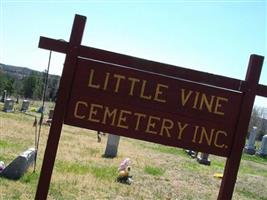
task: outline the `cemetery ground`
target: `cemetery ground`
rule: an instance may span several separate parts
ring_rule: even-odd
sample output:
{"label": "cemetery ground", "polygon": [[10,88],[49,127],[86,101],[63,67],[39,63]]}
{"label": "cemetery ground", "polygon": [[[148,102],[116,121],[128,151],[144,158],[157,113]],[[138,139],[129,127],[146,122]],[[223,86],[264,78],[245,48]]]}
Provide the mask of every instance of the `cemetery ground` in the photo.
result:
{"label": "cemetery ground", "polygon": [[[221,179],[214,177],[214,173],[223,173],[226,158],[210,155],[211,165],[207,166],[198,164],[196,160],[188,156],[183,149],[169,147],[137,140],[121,137],[117,157],[112,159],[103,157],[105,150],[107,139],[107,135],[102,137],[101,143],[97,142],[97,132],[84,129],[64,125],[62,131],[48,197],[48,199],[63,200],[67,200],[78,199],[82,200],[99,199],[115,199],[120,200],[141,199],[186,200],[195,199],[212,200],[216,199],[220,188]],[[30,115],[26,115],[17,111],[12,113],[8,113],[2,112],[3,104],[0,104],[0,160],[4,161],[6,165],[12,161],[18,155],[30,147],[34,147],[34,141],[35,137],[34,132],[35,128],[33,127],[34,117]],[[267,200],[267,159],[243,154],[233,197],[236,200]],[[44,125],[42,126],[36,171],[34,174],[32,168],[20,179],[16,181],[0,178],[0,199],[21,199],[26,200],[34,198],[41,168],[44,151],[50,126]],[[123,184],[116,182],[117,172],[118,167],[121,161],[127,157],[131,159],[133,182],[131,185]],[[31,105],[29,113],[38,116],[38,120],[41,115],[34,112],[36,105]]]}

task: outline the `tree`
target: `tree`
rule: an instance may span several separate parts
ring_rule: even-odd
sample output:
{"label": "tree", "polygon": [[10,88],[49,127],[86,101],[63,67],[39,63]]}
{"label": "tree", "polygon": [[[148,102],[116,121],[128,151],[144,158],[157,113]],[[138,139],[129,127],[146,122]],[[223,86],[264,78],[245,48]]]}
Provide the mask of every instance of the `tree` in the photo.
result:
{"label": "tree", "polygon": [[40,99],[41,99],[42,95],[42,78],[38,77],[39,76],[35,73],[33,73],[28,77],[24,78],[23,83],[23,93],[25,98]]}
{"label": "tree", "polygon": [[48,81],[47,92],[46,99],[52,101],[50,100],[54,101],[55,101],[55,100],[57,93],[59,83],[59,79],[54,78],[56,77],[50,76],[49,77]]}
{"label": "tree", "polygon": [[5,88],[6,83],[7,79],[4,73],[0,71],[0,91],[3,91]]}
{"label": "tree", "polygon": [[0,91],[6,90],[8,95],[9,95],[9,96],[13,94],[15,90],[15,84],[14,86],[15,81],[16,80],[12,77],[0,71]]}
{"label": "tree", "polygon": [[36,78],[35,88],[33,92],[33,99],[42,99],[43,91],[43,78],[41,77],[37,77],[39,78]]}
{"label": "tree", "polygon": [[14,78],[8,77],[8,78],[6,82],[5,89],[7,91],[8,95],[11,95],[9,96],[13,95],[14,91],[15,87],[14,89],[14,85],[15,79]]}

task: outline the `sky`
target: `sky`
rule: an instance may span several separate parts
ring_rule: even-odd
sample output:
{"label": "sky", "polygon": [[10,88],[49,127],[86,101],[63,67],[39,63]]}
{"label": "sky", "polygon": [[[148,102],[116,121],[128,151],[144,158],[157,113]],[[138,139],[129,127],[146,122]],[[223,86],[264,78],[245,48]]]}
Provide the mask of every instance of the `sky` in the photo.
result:
{"label": "sky", "polygon": [[[31,68],[36,70],[43,71],[47,68],[50,51],[38,48],[39,37],[42,36],[69,41],[74,15],[77,14],[86,16],[87,20],[83,38],[82,45],[89,46],[138,57],[161,62],[244,80],[250,54],[267,55],[267,0],[240,1],[236,0],[199,1],[187,0],[159,1],[139,0],[119,1],[59,0],[55,1],[47,0],[0,0],[0,63]],[[60,75],[62,71],[65,55],[53,51],[50,68],[50,73]],[[267,86],[267,61],[264,62],[260,83]],[[267,107],[267,98],[256,97],[256,104]]]}

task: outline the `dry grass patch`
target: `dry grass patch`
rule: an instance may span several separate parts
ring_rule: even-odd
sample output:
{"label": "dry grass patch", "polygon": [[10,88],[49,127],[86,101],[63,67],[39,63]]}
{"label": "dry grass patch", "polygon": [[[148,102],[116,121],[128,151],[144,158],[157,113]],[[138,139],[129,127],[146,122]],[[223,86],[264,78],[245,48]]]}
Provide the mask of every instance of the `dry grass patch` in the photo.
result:
{"label": "dry grass patch", "polygon": [[[69,199],[87,200],[94,199],[127,200],[174,199],[181,200],[196,199],[211,200],[216,199],[219,191],[221,180],[213,177],[213,173],[222,173],[224,169],[225,159],[217,156],[210,156],[211,162],[211,166],[207,166],[199,165],[196,160],[188,157],[182,149],[174,148],[151,143],[121,137],[119,147],[119,152],[117,158],[111,159],[102,157],[105,151],[107,136],[102,137],[102,142],[98,144],[95,130],[93,131],[64,125],[60,140],[48,198],[52,200]],[[28,148],[34,145],[34,129],[32,125],[34,118],[20,113],[6,113],[0,112],[1,137],[0,144],[0,159],[8,163],[17,155]],[[245,155],[242,160],[233,200],[234,199],[246,200],[251,199],[267,199],[267,190],[266,186],[267,178],[267,160],[255,157]],[[32,173],[32,168],[19,181],[12,181],[0,178],[0,199],[34,199],[37,184],[45,147],[50,126],[43,126],[41,134],[39,151],[37,165],[37,173]],[[132,164],[132,173],[134,182],[130,185],[127,185],[116,182],[117,169],[121,161],[126,157],[130,157]]]}

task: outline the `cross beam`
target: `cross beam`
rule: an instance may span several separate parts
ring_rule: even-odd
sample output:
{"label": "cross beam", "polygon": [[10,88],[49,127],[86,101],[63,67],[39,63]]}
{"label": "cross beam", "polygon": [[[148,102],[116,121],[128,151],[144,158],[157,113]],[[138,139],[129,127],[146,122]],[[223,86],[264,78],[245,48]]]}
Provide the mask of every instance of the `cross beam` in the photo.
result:
{"label": "cross beam", "polygon": [[[246,82],[241,80],[236,79],[213,74],[209,73],[202,72],[190,69],[187,69],[180,67],[168,64],[164,64],[159,62],[152,61],[131,56],[112,52],[104,50],[91,47],[83,46],[82,45],[79,48],[79,56],[88,58],[88,54],[90,59],[97,60],[117,64],[134,68],[162,74],[179,78],[192,80],[198,82],[206,84],[211,84],[220,87],[240,91],[242,92],[246,90],[247,86]],[[39,48],[50,50],[62,53],[67,53],[69,45],[69,43],[64,41],[57,40],[45,37],[40,37]],[[258,84],[256,91],[256,95],[267,97],[267,86]],[[264,56],[254,55],[250,56],[256,57],[259,62],[263,63]]]}

